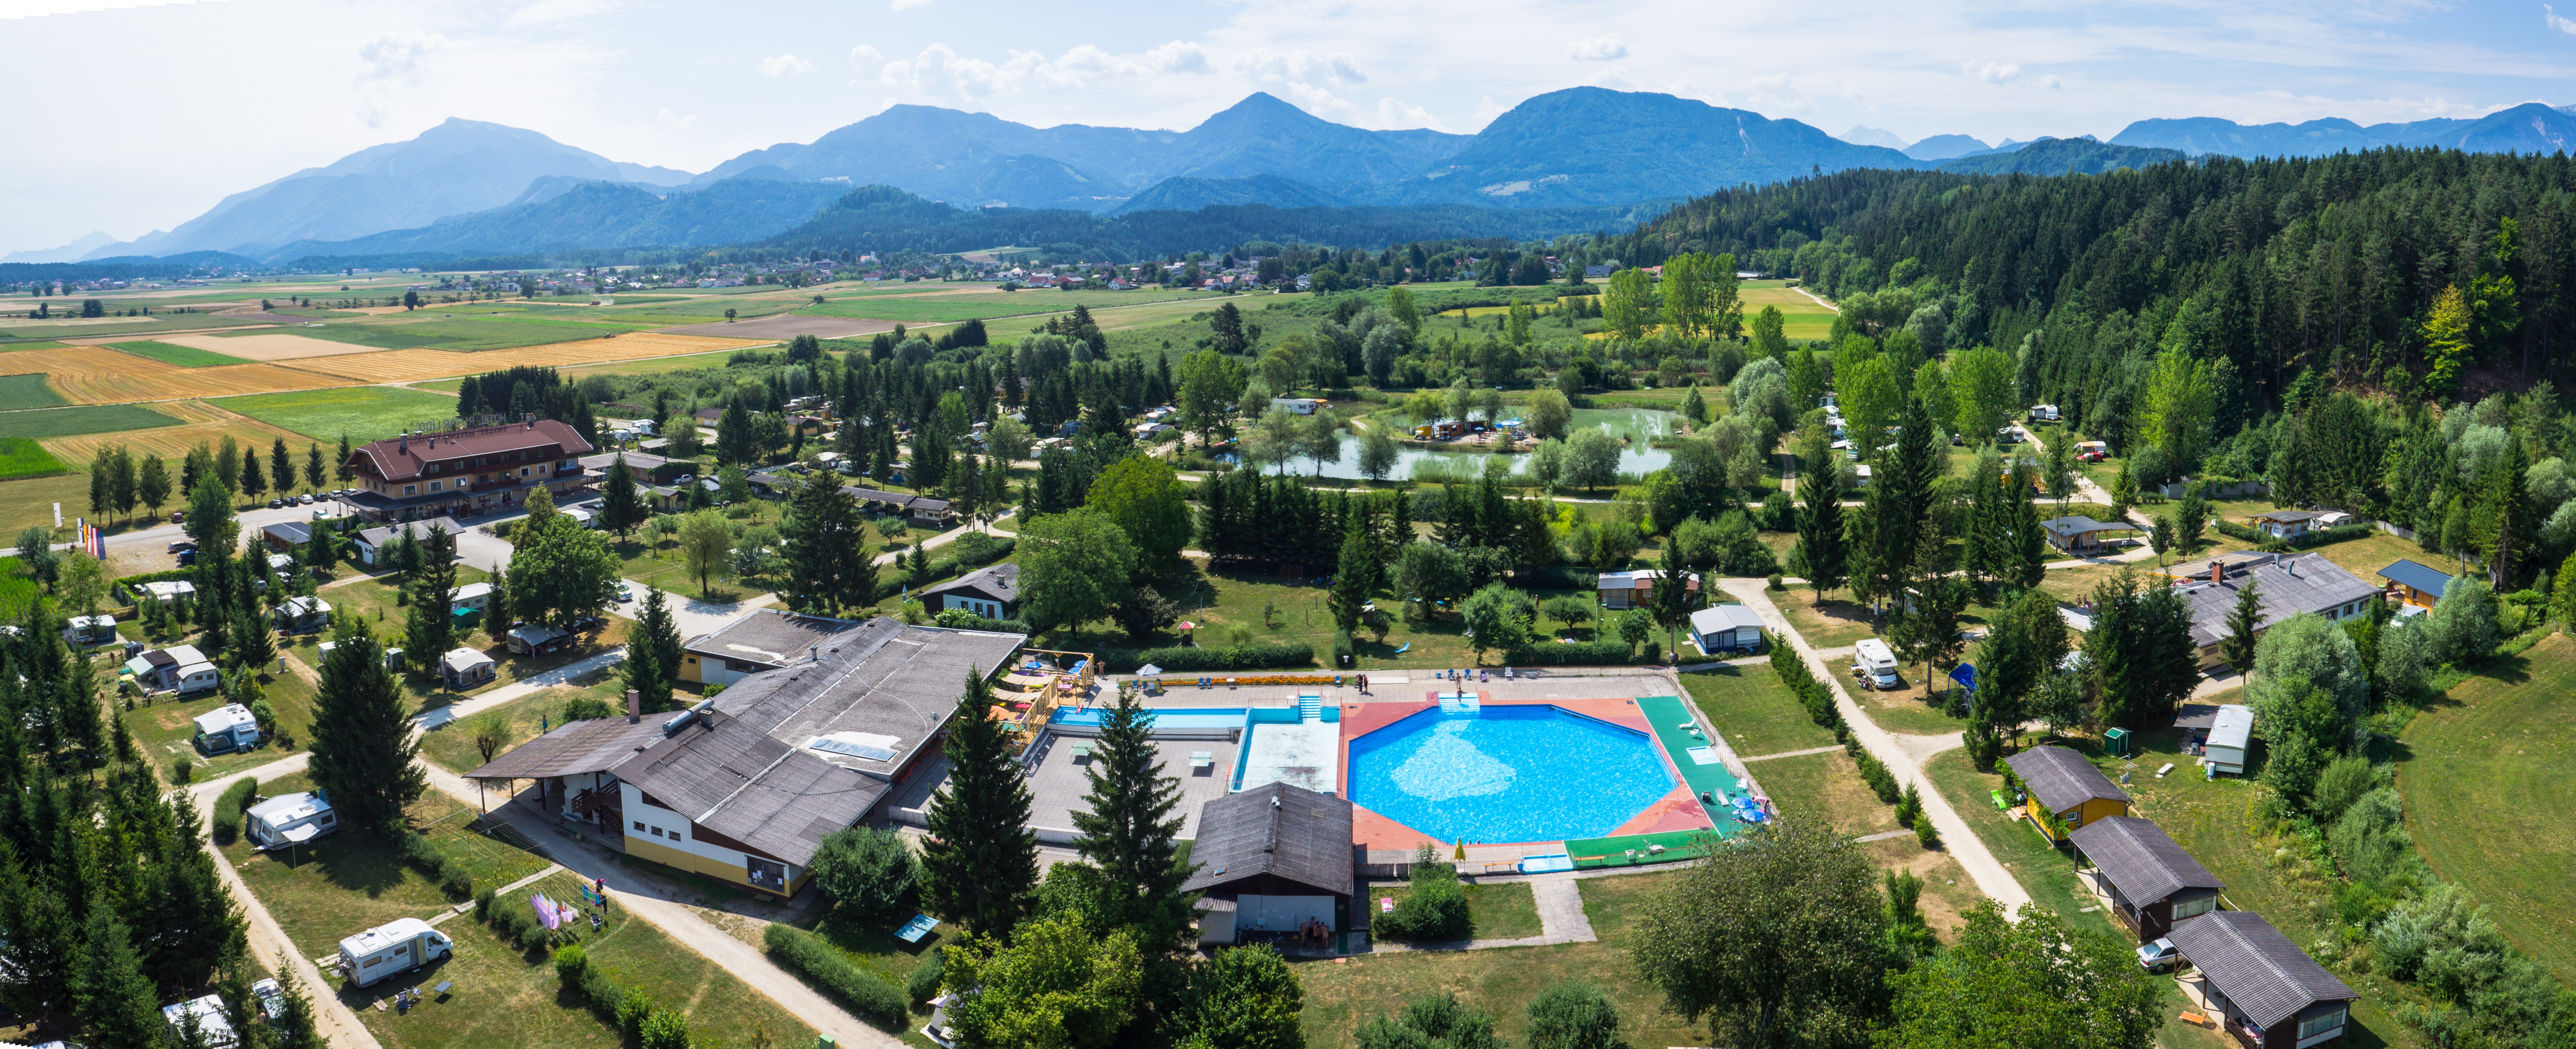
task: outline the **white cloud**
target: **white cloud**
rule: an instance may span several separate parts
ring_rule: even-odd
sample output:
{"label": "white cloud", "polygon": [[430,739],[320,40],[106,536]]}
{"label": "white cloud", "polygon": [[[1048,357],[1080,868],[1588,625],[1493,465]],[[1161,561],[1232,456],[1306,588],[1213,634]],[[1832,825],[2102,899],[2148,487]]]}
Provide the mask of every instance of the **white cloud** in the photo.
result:
{"label": "white cloud", "polygon": [[890,7],[892,11],[903,11],[928,6],[934,0],[891,0]]}
{"label": "white cloud", "polygon": [[768,76],[775,77],[786,75],[800,75],[813,69],[811,64],[792,53],[787,53],[762,59],[758,64],[761,72]]}
{"label": "white cloud", "polygon": [[1971,78],[1987,83],[2001,85],[2019,78],[2023,70],[2017,64],[2007,63],[1981,63],[1970,61],[1962,64],[1963,72]]}
{"label": "white cloud", "polygon": [[377,36],[363,43],[357,51],[364,66],[359,79],[366,81],[399,83],[405,86],[418,86],[421,81],[421,65],[424,58],[449,45],[448,39],[441,34],[424,34],[417,30],[404,30]]}
{"label": "white cloud", "polygon": [[1376,112],[1375,126],[1382,128],[1428,128],[1443,130],[1442,124],[1431,111],[1423,107],[1409,104],[1391,97],[1384,97],[1379,100]]}
{"label": "white cloud", "polygon": [[2544,23],[2548,28],[2571,35],[2576,35],[2576,21],[2555,14],[2554,9],[2551,5],[2544,4]]}
{"label": "white cloud", "polygon": [[1149,50],[1119,55],[1090,44],[1078,45],[1049,60],[1042,52],[1012,50],[1002,63],[965,55],[942,43],[933,43],[910,60],[889,60],[873,46],[863,45],[852,48],[848,59],[858,74],[850,86],[872,84],[922,98],[979,104],[996,97],[1034,92],[1082,90],[1109,80],[1143,78],[1166,74],[1200,74],[1213,72],[1215,67],[1199,44],[1175,40]]}
{"label": "white cloud", "polygon": [[555,24],[603,14],[611,8],[608,0],[538,0],[512,13],[504,22],[505,27],[517,28]]}
{"label": "white cloud", "polygon": [[177,3],[192,3],[196,0],[0,0],[0,19],[9,19],[97,12],[118,9],[159,6]]}
{"label": "white cloud", "polygon": [[699,118],[694,114],[680,115],[667,108],[663,108],[656,113],[655,122],[660,127],[674,131],[684,131],[694,126]]}
{"label": "white cloud", "polygon": [[1568,56],[1576,60],[1593,61],[1607,61],[1623,58],[1628,55],[1628,49],[1616,33],[1607,33],[1599,36],[1573,41],[1567,47]]}
{"label": "white cloud", "polygon": [[1309,83],[1320,81],[1347,84],[1365,83],[1368,78],[1355,56],[1345,52],[1318,54],[1306,51],[1272,52],[1265,49],[1254,49],[1237,56],[1232,64],[1236,71],[1259,81],[1288,84]]}

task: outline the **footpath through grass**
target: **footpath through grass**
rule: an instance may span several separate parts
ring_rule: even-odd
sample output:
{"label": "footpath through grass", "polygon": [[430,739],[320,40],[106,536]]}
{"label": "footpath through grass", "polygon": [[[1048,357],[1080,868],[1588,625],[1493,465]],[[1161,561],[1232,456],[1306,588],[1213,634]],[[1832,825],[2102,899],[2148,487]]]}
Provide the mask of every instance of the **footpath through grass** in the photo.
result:
{"label": "footpath through grass", "polygon": [[2576,807],[2567,802],[2566,787],[2576,779],[2576,702],[2576,639],[2556,633],[2528,650],[2451,689],[2445,700],[2416,716],[2401,737],[2399,786],[2406,800],[2410,829],[2437,873],[2471,888],[2509,939],[2569,982],[2576,982],[2576,865]]}

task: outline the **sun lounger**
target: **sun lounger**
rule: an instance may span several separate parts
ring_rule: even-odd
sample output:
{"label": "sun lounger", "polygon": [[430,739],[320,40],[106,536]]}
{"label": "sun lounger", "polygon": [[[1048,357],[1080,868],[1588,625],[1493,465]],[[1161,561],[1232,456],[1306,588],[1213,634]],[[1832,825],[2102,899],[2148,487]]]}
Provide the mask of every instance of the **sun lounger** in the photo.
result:
{"label": "sun lounger", "polygon": [[1213,763],[1212,752],[1202,750],[1192,752],[1189,759],[1189,767],[1195,769],[1212,767]]}
{"label": "sun lounger", "polygon": [[1080,740],[1073,743],[1071,756],[1077,762],[1087,762],[1091,758],[1095,744],[1089,740]]}

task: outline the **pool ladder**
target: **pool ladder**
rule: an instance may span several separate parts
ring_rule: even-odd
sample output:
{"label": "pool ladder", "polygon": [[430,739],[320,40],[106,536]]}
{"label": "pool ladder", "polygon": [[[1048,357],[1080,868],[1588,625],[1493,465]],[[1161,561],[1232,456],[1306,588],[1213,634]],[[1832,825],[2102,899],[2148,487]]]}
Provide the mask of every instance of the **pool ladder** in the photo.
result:
{"label": "pool ladder", "polygon": [[1321,721],[1321,698],[1319,694],[1303,694],[1298,697],[1298,706],[1301,722],[1311,723]]}

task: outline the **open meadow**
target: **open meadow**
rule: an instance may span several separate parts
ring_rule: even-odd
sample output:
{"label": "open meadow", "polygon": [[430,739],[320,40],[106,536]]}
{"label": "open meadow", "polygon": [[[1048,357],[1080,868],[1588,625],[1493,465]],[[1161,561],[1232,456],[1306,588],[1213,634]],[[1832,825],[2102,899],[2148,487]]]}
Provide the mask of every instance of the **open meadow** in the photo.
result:
{"label": "open meadow", "polygon": [[158,402],[147,409],[140,406],[119,405],[61,410],[67,412],[98,413],[144,412],[176,422],[158,422],[135,426],[120,426],[86,433],[43,437],[41,444],[68,463],[85,464],[93,460],[99,448],[123,444],[134,456],[159,455],[172,460],[181,459],[200,442],[215,448],[229,435],[242,447],[268,448],[274,440],[284,437],[300,456],[308,439],[301,434],[244,417],[200,400]]}
{"label": "open meadow", "polygon": [[317,440],[335,443],[344,433],[355,444],[401,434],[406,426],[452,418],[456,414],[457,398],[446,394],[385,386],[366,386],[225,398],[216,407]]}
{"label": "open meadow", "polygon": [[180,343],[149,340],[108,343],[109,348],[176,366],[192,368],[254,363],[254,361]]}
{"label": "open meadow", "polygon": [[1070,311],[1076,304],[1092,309],[1176,300],[1223,298],[1225,293],[1153,289],[1125,291],[1068,291],[1034,289],[1012,292],[844,298],[795,310],[802,315],[860,318],[910,322],[948,322]]}
{"label": "open meadow", "polygon": [[627,332],[620,334],[595,333],[591,338],[469,353],[413,350],[385,351],[306,359],[297,363],[297,368],[374,383],[444,378],[502,370],[517,366],[559,366],[705,353],[761,344],[767,340],[733,339],[648,332]]}

